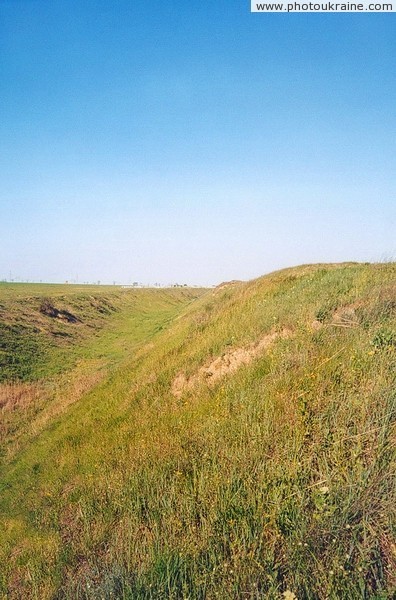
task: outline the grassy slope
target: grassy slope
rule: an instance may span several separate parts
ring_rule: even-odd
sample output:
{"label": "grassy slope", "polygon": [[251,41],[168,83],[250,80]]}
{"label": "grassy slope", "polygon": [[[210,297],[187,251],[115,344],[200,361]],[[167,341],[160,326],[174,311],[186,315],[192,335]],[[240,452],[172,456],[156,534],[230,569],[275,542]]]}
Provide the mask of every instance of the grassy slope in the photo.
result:
{"label": "grassy slope", "polygon": [[[220,288],[189,305],[184,315],[136,350],[133,358],[120,366],[24,444],[2,470],[3,547],[1,584],[5,598],[279,598],[288,589],[301,598],[393,598],[396,591],[395,502],[395,459],[396,265],[350,265],[309,266],[286,270],[249,283]],[[171,392],[172,381],[181,372],[191,376],[204,364],[232,348],[244,347],[273,331],[290,330],[289,338],[279,338],[262,356],[210,387],[203,382],[176,399]]]}
{"label": "grassy slope", "polygon": [[[129,337],[132,331],[132,343],[137,335],[140,340],[145,339],[152,328],[161,327],[168,310],[170,319],[174,313],[174,307],[180,307],[183,303],[200,295],[204,290],[180,289],[124,289],[113,286],[89,286],[46,284],[14,284],[0,283],[0,382],[12,379],[30,381],[54,375],[73,365],[78,357],[91,347],[98,353],[98,343],[86,344],[110,322],[114,332],[110,346],[116,360],[123,357],[122,347],[130,342]],[[56,317],[48,314],[48,307],[66,312],[66,316],[61,313]],[[103,352],[108,354],[109,336],[102,343]],[[123,336],[119,330],[117,316],[123,320]]]}
{"label": "grassy slope", "polygon": [[[111,314],[118,311],[126,297],[119,288],[91,286],[75,286],[36,284],[16,284],[0,283],[0,382],[12,379],[29,381],[56,374],[65,368],[65,361],[70,366],[76,356],[70,350],[76,349],[83,338],[91,337],[95,330],[100,330]],[[75,322],[69,322],[64,318],[54,318],[45,313],[44,308],[47,299],[54,308],[65,309],[75,318]]]}
{"label": "grassy slope", "polygon": [[[0,330],[0,344],[3,349],[0,371],[0,407],[2,411],[0,427],[0,456],[12,456],[30,436],[36,436],[53,419],[63,412],[83,394],[96,385],[107,375],[109,368],[133,356],[137,346],[163,328],[190,302],[205,291],[197,289],[174,289],[158,290],[148,289],[128,290],[107,286],[21,285],[0,284],[1,323]],[[44,314],[41,309],[43,298],[49,306],[65,310],[77,320],[72,322]],[[11,378],[12,383],[3,383]]]}

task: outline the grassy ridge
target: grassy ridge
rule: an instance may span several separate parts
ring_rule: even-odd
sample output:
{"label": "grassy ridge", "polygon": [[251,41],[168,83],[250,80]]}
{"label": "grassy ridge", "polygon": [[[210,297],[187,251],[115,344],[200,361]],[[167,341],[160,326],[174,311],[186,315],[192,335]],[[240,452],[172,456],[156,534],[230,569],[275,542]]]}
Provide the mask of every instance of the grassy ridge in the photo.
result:
{"label": "grassy ridge", "polygon": [[101,330],[109,315],[118,310],[123,301],[120,289],[92,287],[30,284],[14,284],[0,283],[0,381],[37,379],[56,374],[72,364],[73,354],[70,350],[83,339],[92,335],[95,330]]}
{"label": "grassy ridge", "polygon": [[[0,344],[3,348],[3,363],[0,367],[0,373],[4,384],[0,386],[0,456],[12,456],[29,437],[38,435],[43,428],[109,374],[109,370],[122,361],[131,360],[139,344],[149,339],[165,326],[190,302],[205,290],[179,289],[156,290],[150,289],[125,290],[108,286],[8,285],[1,284],[0,289],[0,301],[3,319],[0,326]],[[63,311],[57,318],[55,311]],[[5,329],[8,335],[1,335]]]}
{"label": "grassy ridge", "polygon": [[[136,351],[132,359],[121,365],[29,442],[2,469],[3,548],[0,564],[4,565],[1,582],[4,598],[280,598],[288,591],[290,598],[393,598],[396,591],[395,507],[396,503],[395,465],[396,265],[350,265],[307,266],[283,271],[249,283],[219,288],[190,304],[182,315]],[[217,357],[258,342],[263,336],[286,330],[291,334],[278,337],[260,356],[209,386],[202,378],[176,398],[171,385],[181,372],[189,379]]]}
{"label": "grassy ridge", "polygon": [[[155,311],[162,315],[162,311],[177,306],[200,295],[203,290],[179,289],[158,290],[148,289],[124,289],[113,286],[90,286],[46,284],[14,284],[0,283],[0,381],[16,380],[31,381],[58,374],[73,365],[76,359],[87,346],[86,342],[97,336],[108,323],[114,324],[116,314],[120,312],[122,319],[129,310],[132,319],[138,319],[138,324],[133,329],[143,340],[145,333],[140,322],[145,319],[153,324],[156,318]],[[121,338],[120,344],[128,342]],[[116,335],[120,337],[116,326]],[[102,346],[107,347],[108,340]]]}

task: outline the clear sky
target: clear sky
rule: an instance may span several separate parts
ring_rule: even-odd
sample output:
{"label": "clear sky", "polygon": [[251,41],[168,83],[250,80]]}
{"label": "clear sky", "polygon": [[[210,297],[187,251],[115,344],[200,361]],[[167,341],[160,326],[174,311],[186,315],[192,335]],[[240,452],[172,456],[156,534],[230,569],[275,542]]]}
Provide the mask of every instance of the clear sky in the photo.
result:
{"label": "clear sky", "polygon": [[250,14],[248,0],[0,0],[0,279],[10,276],[33,280],[123,282],[212,284],[231,279],[248,279],[282,267],[308,262],[385,260],[396,255],[396,14]]}

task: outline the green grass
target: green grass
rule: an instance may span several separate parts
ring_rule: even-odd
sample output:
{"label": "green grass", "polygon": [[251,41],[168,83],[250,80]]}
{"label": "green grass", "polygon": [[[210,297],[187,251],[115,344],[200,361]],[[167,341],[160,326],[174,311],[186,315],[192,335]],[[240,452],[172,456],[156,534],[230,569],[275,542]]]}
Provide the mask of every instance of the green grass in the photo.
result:
{"label": "green grass", "polygon": [[[33,284],[16,284],[0,283],[0,381],[18,380],[31,381],[58,374],[71,367],[87,345],[96,348],[100,342],[90,343],[110,322],[114,339],[100,337],[102,348],[106,354],[109,343],[117,358],[121,356],[121,348],[137,337],[143,340],[152,328],[164,326],[163,320],[172,317],[176,307],[200,295],[203,290],[181,289],[155,290],[151,289],[124,289],[113,286],[93,286]],[[117,330],[119,325],[125,328],[125,332]],[[128,339],[132,330],[132,340]]]}
{"label": "green grass", "polygon": [[[395,442],[396,366],[396,264],[307,266],[281,271],[254,281],[216,289],[160,318],[138,312],[124,329],[122,311],[116,313],[92,348],[92,360],[103,352],[112,365],[102,379],[44,425],[36,436],[25,435],[24,442],[5,459],[1,473],[2,546],[0,587],[4,598],[116,598],[189,599],[281,598],[287,590],[304,599],[392,599],[396,593],[395,509],[396,505]],[[288,330],[288,336],[276,339],[260,356],[211,385],[199,379],[178,398],[172,394],[172,382],[179,373],[194,377],[202,366],[238,348],[246,348],[269,333]]]}
{"label": "green grass", "polygon": [[[12,455],[23,440],[37,434],[48,422],[66,409],[70,403],[77,401],[82,394],[108,375],[109,370],[121,362],[131,360],[139,344],[148,340],[170,322],[188,304],[204,292],[199,289],[173,289],[157,290],[151,289],[125,290],[108,286],[80,286],[18,285],[1,284],[0,289],[0,301],[4,321],[0,325],[0,346],[4,347],[3,362],[0,366],[0,380],[5,384],[0,389],[0,408],[4,403],[0,433],[0,455]],[[43,300],[51,306],[66,310],[76,318],[77,322],[68,322],[43,314],[40,310]]]}

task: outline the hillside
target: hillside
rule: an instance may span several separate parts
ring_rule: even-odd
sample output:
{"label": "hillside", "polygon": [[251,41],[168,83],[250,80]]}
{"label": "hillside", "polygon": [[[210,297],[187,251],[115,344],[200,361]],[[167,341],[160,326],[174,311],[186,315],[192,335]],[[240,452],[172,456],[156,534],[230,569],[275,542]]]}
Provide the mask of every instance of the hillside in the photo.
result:
{"label": "hillside", "polygon": [[55,418],[67,410],[69,406],[107,377],[118,364],[132,358],[139,344],[147,341],[170,322],[186,306],[206,291],[201,289],[129,289],[101,286],[0,284],[0,408],[2,418],[0,424],[0,464],[3,456],[9,459],[29,437],[36,436]]}
{"label": "hillside", "polygon": [[[38,323],[26,325],[41,330],[21,336],[27,343],[41,335],[51,342],[30,371],[20,370],[21,383],[2,383],[3,397],[18,396],[21,401],[3,402],[3,456],[1,468],[0,592],[3,598],[70,599],[126,598],[253,599],[390,599],[396,596],[396,464],[395,460],[396,358],[396,264],[313,265],[284,270],[247,283],[233,282],[211,290],[137,290],[132,302],[118,289],[104,301],[114,307],[105,317],[82,299],[51,296],[51,303],[22,299],[19,308],[10,308],[10,300],[0,298],[7,329],[20,326],[22,312],[36,311]],[[51,334],[55,319],[59,330],[81,327],[80,333],[68,338]],[[10,357],[10,336],[2,345],[3,354]],[[44,314],[53,306],[64,316]],[[66,321],[68,312],[82,322]]]}

